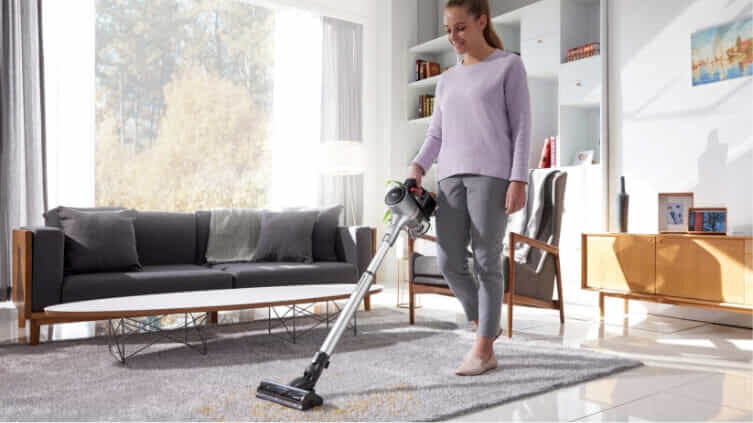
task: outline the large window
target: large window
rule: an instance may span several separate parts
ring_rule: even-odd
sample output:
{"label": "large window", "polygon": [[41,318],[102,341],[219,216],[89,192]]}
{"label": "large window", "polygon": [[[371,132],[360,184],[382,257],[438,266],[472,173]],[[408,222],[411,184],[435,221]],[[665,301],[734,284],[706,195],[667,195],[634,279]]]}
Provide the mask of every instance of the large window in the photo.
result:
{"label": "large window", "polygon": [[272,173],[271,146],[275,57],[275,14],[272,10],[243,1],[229,0],[97,0],[95,4],[96,17],[95,60],[96,77],[95,205],[123,205],[140,209],[187,211],[210,207],[260,207],[267,204]]}

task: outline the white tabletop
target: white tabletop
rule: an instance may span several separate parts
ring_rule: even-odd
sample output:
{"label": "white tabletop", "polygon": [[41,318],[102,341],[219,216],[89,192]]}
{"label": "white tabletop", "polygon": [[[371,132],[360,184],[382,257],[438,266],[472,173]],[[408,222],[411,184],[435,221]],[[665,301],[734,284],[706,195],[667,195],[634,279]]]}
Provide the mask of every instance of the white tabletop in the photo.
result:
{"label": "white tabletop", "polygon": [[[65,303],[45,307],[45,314],[53,316],[65,316],[71,313],[116,314],[121,312],[127,314],[151,312],[158,315],[160,311],[180,312],[199,311],[203,309],[221,310],[251,308],[262,306],[325,301],[349,298],[358,284],[321,284],[319,285],[299,285],[247,288],[209,290],[117,297]],[[368,291],[372,294],[380,292],[384,289],[379,285],[372,285]]]}

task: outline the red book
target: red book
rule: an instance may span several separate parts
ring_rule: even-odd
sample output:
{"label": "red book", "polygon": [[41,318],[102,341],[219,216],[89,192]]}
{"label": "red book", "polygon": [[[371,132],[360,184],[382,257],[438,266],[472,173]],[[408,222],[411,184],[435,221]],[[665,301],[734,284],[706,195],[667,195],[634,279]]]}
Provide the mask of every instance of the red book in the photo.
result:
{"label": "red book", "polygon": [[694,212],[694,226],[693,230],[696,231],[702,231],[703,229],[703,213],[701,212]]}

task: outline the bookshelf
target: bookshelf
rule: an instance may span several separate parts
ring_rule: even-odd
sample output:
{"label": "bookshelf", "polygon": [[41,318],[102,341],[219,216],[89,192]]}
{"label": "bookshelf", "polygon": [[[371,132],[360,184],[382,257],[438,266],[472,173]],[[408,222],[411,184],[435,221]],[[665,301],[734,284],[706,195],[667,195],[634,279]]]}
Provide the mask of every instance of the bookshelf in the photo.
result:
{"label": "bookshelf", "polygon": [[[608,158],[607,138],[608,134],[607,109],[606,12],[607,0],[490,0],[492,13],[503,8],[518,7],[495,15],[491,20],[507,51],[519,53],[526,68],[531,97],[532,129],[530,167],[537,167],[546,137],[559,135],[560,162],[557,167],[569,173],[560,244],[573,257],[563,257],[563,263],[569,259],[571,265],[563,266],[563,278],[579,280],[580,232],[599,232],[607,230],[608,202],[607,164]],[[441,26],[443,2],[418,0],[418,25],[439,17],[439,25],[432,26],[438,36],[410,47],[408,57],[413,68],[417,59],[439,62],[442,69],[460,63]],[[409,142],[415,143],[415,151],[422,145],[431,117],[418,118],[418,97],[422,94],[433,94],[440,75],[425,80],[415,81],[410,77],[407,83],[408,113],[407,120],[412,128]],[[600,53],[568,62],[568,50],[599,42]],[[576,166],[576,153],[587,150],[594,150],[594,164]],[[577,287],[575,292],[564,292],[572,298],[583,295]]]}

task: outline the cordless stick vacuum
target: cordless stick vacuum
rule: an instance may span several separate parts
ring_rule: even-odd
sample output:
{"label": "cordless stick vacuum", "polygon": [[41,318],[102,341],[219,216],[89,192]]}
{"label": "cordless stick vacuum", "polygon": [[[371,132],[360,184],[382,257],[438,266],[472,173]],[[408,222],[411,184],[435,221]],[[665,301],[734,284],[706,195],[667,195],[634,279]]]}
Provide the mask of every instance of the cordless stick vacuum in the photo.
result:
{"label": "cordless stick vacuum", "polygon": [[374,273],[382,262],[387,252],[395,242],[401,230],[405,228],[411,238],[415,238],[427,232],[430,227],[429,221],[436,207],[435,199],[425,190],[419,196],[415,179],[408,178],[403,185],[389,190],[385,197],[385,202],[391,213],[390,223],[381,245],[362,276],[320,349],[316,354],[302,376],[295,379],[287,385],[264,381],[258,386],[256,397],[301,410],[306,410],[323,404],[323,398],[315,393],[314,387],[323,370],[329,366],[331,356],[346,327],[347,323],[357,311],[358,306],[367,292],[374,278]]}

